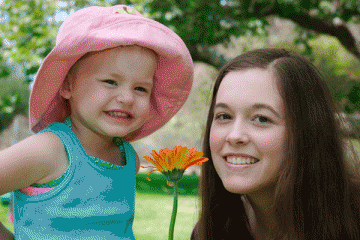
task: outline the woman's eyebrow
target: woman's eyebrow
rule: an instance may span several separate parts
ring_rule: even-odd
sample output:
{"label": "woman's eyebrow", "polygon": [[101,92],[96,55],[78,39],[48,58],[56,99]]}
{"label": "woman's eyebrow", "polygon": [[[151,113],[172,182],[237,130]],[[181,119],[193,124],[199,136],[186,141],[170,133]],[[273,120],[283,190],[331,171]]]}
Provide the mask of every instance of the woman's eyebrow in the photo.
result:
{"label": "woman's eyebrow", "polygon": [[255,103],[253,106],[254,109],[267,109],[274,113],[277,117],[281,118],[280,114],[275,110],[270,105],[262,103]]}
{"label": "woman's eyebrow", "polygon": [[220,103],[222,102],[218,103],[213,107],[216,108],[225,108],[229,109],[229,106],[224,103]]}
{"label": "woman's eyebrow", "polygon": [[[278,117],[281,118],[280,114],[275,110],[270,105],[262,103],[256,103],[251,107],[256,110],[261,109],[267,109],[269,110]],[[217,108],[221,108],[230,109],[230,108],[227,104],[220,102],[221,103],[217,103],[214,107],[214,109]]]}

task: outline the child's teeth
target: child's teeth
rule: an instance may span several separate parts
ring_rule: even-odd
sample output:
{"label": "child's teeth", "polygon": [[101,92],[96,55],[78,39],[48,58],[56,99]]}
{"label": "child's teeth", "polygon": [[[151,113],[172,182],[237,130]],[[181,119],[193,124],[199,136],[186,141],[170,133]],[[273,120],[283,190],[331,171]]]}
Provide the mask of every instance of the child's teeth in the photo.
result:
{"label": "child's teeth", "polygon": [[251,164],[258,162],[259,161],[253,158],[249,158],[233,157],[227,157],[226,160],[228,162],[236,165],[240,165]]}
{"label": "child's teeth", "polygon": [[112,116],[119,117],[127,117],[125,118],[129,117],[129,115],[125,113],[119,112],[110,112],[108,113]]}

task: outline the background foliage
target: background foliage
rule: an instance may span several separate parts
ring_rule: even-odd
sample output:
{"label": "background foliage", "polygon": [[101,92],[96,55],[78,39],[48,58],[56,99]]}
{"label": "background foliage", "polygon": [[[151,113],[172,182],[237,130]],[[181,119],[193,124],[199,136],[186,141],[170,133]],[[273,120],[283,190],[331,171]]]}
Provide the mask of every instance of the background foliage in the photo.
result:
{"label": "background foliage", "polygon": [[[18,113],[26,114],[29,91],[21,82],[30,83],[33,79],[42,61],[51,50],[55,43],[55,39],[58,28],[65,18],[79,9],[90,5],[108,6],[119,4],[132,5],[146,16],[158,21],[173,29],[185,42],[194,60],[206,63],[218,69],[229,59],[226,53],[218,50],[218,46],[228,48],[236,44],[237,39],[246,39],[243,43],[245,47],[236,53],[254,48],[257,39],[267,44],[271,35],[269,26],[272,19],[276,18],[288,21],[296,25],[291,32],[293,38],[285,44],[280,41],[287,36],[277,36],[278,42],[274,45],[262,44],[267,47],[282,46],[308,56],[325,74],[333,91],[334,99],[343,106],[346,113],[352,114],[360,111],[360,86],[359,81],[360,73],[359,62],[360,56],[358,27],[360,20],[360,2],[356,0],[216,0],[209,1],[203,0],[87,0],[56,1],[40,0],[20,0],[16,1],[6,0],[0,0],[0,79],[2,88],[0,92],[0,131],[8,125],[14,115]],[[207,96],[210,90],[198,93]]]}
{"label": "background foliage", "polygon": [[[306,55],[326,76],[335,101],[341,105],[346,113],[350,116],[360,112],[360,51],[359,46],[360,2],[356,0],[194,0],[67,0],[62,1],[56,0],[0,0],[0,132],[7,127],[16,114],[27,114],[29,86],[43,60],[54,46],[57,31],[64,19],[79,9],[90,5],[107,6],[119,4],[132,5],[146,16],[162,23],[174,30],[184,41],[189,49],[194,61],[207,64],[219,70],[231,57],[245,51],[260,47],[282,47]],[[194,87],[190,101],[191,108],[182,112],[169,122],[169,128],[188,129],[177,135],[187,134],[197,142],[202,141],[198,130],[204,125],[207,99],[211,91],[211,82],[200,82]],[[170,191],[161,175],[151,175],[152,182],[147,182],[144,175],[138,175],[137,188],[139,193],[152,191],[158,193],[166,194]],[[289,36],[271,32],[271,24],[278,19],[292,23],[295,27],[289,30]],[[182,181],[182,195],[191,195],[196,194],[197,179],[191,175]],[[146,220],[138,226],[156,227],[158,223],[149,224],[150,219],[162,219],[161,215],[154,217],[157,212],[148,213],[155,206],[144,206],[143,215],[149,214]],[[184,114],[191,115],[191,118],[183,118]],[[149,233],[143,229],[144,237]],[[154,199],[153,204],[158,203],[158,199]],[[149,202],[148,198],[140,203]],[[192,227],[187,222],[183,225]]]}
{"label": "background foliage", "polygon": [[[139,173],[136,177],[136,191],[140,193],[162,194],[169,195],[173,195],[173,187],[169,187],[166,183],[166,178],[161,174],[152,174],[148,177],[152,180],[148,181],[145,174]],[[180,195],[194,195],[194,196],[198,194],[198,189],[199,177],[194,174],[189,175],[184,175],[182,179],[178,184],[178,190]]]}

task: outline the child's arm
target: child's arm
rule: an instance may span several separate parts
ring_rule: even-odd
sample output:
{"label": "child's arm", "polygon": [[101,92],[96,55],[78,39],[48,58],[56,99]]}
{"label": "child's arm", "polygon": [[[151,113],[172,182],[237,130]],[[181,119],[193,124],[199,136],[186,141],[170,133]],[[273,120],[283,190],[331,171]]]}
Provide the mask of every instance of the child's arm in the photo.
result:
{"label": "child's arm", "polygon": [[27,187],[34,183],[44,183],[55,179],[65,171],[67,167],[67,156],[63,145],[60,139],[53,133],[40,133],[32,136],[0,152],[0,195],[16,190]]}
{"label": "child's arm", "polygon": [[[24,188],[34,183],[45,183],[57,178],[59,176],[67,169],[67,155],[61,140],[55,135],[51,133],[41,133],[30,137],[0,152],[0,195],[16,190]],[[0,239],[9,240],[14,240],[14,235],[0,222]]]}

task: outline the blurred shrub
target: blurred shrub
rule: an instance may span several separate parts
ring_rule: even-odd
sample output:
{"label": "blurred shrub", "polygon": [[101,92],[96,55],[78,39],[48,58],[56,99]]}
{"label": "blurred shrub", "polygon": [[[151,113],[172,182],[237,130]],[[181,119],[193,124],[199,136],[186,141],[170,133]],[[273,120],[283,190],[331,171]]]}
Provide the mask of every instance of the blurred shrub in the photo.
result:
{"label": "blurred shrub", "polygon": [[1,196],[0,197],[0,204],[4,206],[8,206],[10,204],[11,198],[11,193],[7,193]]}
{"label": "blurred shrub", "polygon": [[25,82],[25,76],[21,72],[21,67],[18,65],[13,65],[5,64],[3,61],[0,65],[6,66],[9,72],[5,74],[0,74],[0,129],[0,133],[6,128],[10,125],[14,117],[19,114],[27,115],[28,111],[28,101],[30,92],[28,83]]}
{"label": "blurred shrub", "polygon": [[[173,188],[168,186],[166,183],[166,178],[161,174],[152,174],[148,177],[152,180],[148,181],[146,177],[148,173],[138,173],[136,176],[136,191],[141,193],[164,194],[173,194]],[[199,178],[195,173],[191,175],[184,175],[181,181],[179,181],[178,188],[180,195],[197,195],[198,191],[197,186],[198,188]]]}
{"label": "blurred shrub", "polygon": [[17,93],[15,93],[9,96],[5,96],[0,99],[0,129],[4,129],[11,123],[12,119],[21,99],[19,94]]}
{"label": "blurred shrub", "polygon": [[327,37],[322,36],[311,41],[313,52],[314,64],[318,67],[325,77],[331,90],[334,99],[345,113],[352,114],[356,112],[360,112],[360,69],[359,60],[347,52],[337,39],[332,37]]}
{"label": "blurred shrub", "polygon": [[[332,96],[334,100],[339,106],[343,112],[347,114],[360,113],[360,67],[359,60],[349,53],[339,42],[336,38],[328,36],[319,36],[311,40],[310,43],[312,54],[308,59],[318,68],[325,78],[331,91]],[[265,45],[268,47],[273,47],[284,48],[302,55],[302,51],[296,45],[291,42],[280,41],[272,45]]]}

